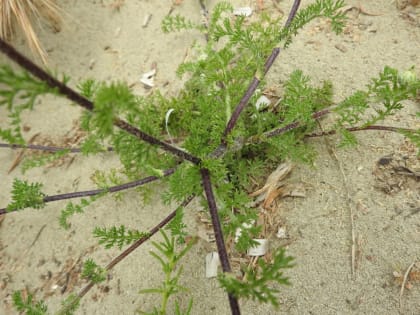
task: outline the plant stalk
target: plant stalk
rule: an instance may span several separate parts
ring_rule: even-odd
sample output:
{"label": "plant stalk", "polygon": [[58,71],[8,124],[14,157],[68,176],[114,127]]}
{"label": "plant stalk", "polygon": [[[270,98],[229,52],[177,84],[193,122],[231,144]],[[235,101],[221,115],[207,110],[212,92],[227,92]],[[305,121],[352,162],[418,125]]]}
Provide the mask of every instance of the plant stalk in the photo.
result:
{"label": "plant stalk", "polygon": [[[119,255],[110,262],[105,268],[106,271],[109,271],[136,249],[141,245],[148,240],[174,218],[179,208],[185,207],[192,201],[195,196],[191,195],[183,201],[179,206],[158,224],[150,230],[148,234],[135,242],[131,245]],[[78,295],[78,299],[80,299],[96,284],[92,281],[87,285],[80,291]]]}
{"label": "plant stalk", "polygon": [[[227,137],[232,130],[236,124],[242,111],[248,103],[249,100],[254,93],[260,82],[261,78],[254,77],[244,95],[235,109],[224,131],[221,141],[221,147],[226,147],[227,145]],[[280,52],[280,48],[276,47],[272,51],[271,55],[267,59],[264,66],[264,77],[273,64]],[[300,5],[301,0],[295,0],[293,4],[287,20],[285,24],[285,28],[288,28],[293,20]],[[221,148],[216,149],[216,151],[220,151]]]}
{"label": "plant stalk", "polygon": [[[370,126],[358,127],[354,127],[344,128],[348,131],[353,132],[359,131],[376,130],[394,132],[398,132],[396,133],[403,131],[409,132],[413,132],[416,130],[407,128],[401,128],[389,126],[376,125],[372,125]],[[330,131],[325,131],[318,133],[314,133],[306,135],[304,136],[306,137],[318,137],[336,134],[338,132],[335,130],[328,130]]]}
{"label": "plant stalk", "polygon": [[[50,196],[46,196],[42,199],[44,203],[61,200],[76,198],[92,196],[97,195],[108,192],[116,192],[135,187],[141,186],[154,181],[161,179],[161,177],[155,176],[150,176],[142,179],[127,183],[115,186],[105,189],[99,189],[69,193],[62,194]],[[172,175],[176,171],[175,167],[162,172],[164,177]],[[0,215],[7,213],[6,208],[2,208],[0,211]]]}
{"label": "plant stalk", "polygon": [[[0,147],[15,149],[23,149],[38,150],[48,152],[56,152],[64,150],[68,150],[70,154],[71,153],[77,153],[81,152],[81,148],[67,148],[63,147],[45,146],[40,145],[26,144],[22,145],[20,144],[16,144],[0,143]],[[109,152],[113,151],[115,150],[111,147],[107,147],[105,150]]]}
{"label": "plant stalk", "polygon": [[[42,69],[30,60],[21,54],[10,45],[0,38],[0,50],[12,60],[36,77],[47,84],[52,88],[57,90],[61,94],[82,107],[90,111],[93,111],[94,105],[91,101],[81,95],[63,83],[58,80]],[[195,164],[199,164],[202,160],[170,144],[160,140],[140,130],[121,119],[116,118],[113,124],[142,140],[150,144],[159,146],[164,150],[178,156]]]}
{"label": "plant stalk", "polygon": [[[209,170],[206,168],[201,168],[200,170],[202,178],[203,187],[205,192],[209,208],[214,233],[219,256],[223,272],[227,273],[231,272],[231,269],[225,244],[221,225],[220,220],[218,215],[218,211],[214,195],[212,188]],[[240,315],[240,310],[238,301],[236,297],[229,293],[228,296],[232,315]]]}

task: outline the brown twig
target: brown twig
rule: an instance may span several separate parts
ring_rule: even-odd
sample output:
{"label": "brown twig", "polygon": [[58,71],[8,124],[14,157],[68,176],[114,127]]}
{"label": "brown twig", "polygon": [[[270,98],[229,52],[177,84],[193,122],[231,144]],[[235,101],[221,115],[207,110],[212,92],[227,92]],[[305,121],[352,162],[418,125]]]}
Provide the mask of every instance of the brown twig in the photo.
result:
{"label": "brown twig", "polygon": [[297,12],[300,5],[301,0],[295,0],[293,4],[287,20],[285,24],[285,28],[288,28],[293,20]]}

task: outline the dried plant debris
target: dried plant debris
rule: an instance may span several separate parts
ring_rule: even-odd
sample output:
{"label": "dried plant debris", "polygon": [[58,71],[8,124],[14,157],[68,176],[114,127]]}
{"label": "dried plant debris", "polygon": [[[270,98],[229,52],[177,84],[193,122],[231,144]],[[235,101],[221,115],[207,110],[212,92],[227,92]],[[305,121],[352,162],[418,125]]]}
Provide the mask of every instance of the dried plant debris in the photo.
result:
{"label": "dried plant debris", "polygon": [[43,63],[47,64],[47,54],[40,42],[33,25],[38,24],[42,21],[47,21],[51,26],[55,32],[60,31],[61,16],[61,12],[59,8],[53,0],[0,0],[0,37],[4,39],[10,40],[16,32],[16,28],[19,28],[24,34],[28,42],[30,48],[35,54],[39,55]]}
{"label": "dried plant debris", "polygon": [[108,6],[114,11],[115,11],[119,12],[125,3],[125,0],[113,0],[111,4]]}
{"label": "dried plant debris", "polygon": [[292,170],[293,166],[290,162],[286,162],[279,165],[268,177],[264,186],[250,194],[251,197],[257,197],[255,201],[255,205],[256,205],[262,202],[263,209],[272,209],[274,202],[276,198],[289,196],[296,197],[305,197],[305,191],[302,185],[296,184],[287,184],[283,181],[289,174]]}
{"label": "dried plant debris", "polygon": [[208,218],[204,212],[200,212],[198,216],[197,223],[197,236],[205,241],[209,243],[215,241],[215,237],[214,232],[212,228],[211,220]]}
{"label": "dried plant debris", "polygon": [[409,6],[419,6],[420,4],[420,0],[396,0],[396,5],[397,9],[402,10],[403,10]]}
{"label": "dried plant debris", "polygon": [[376,182],[374,186],[389,194],[396,193],[403,189],[411,189],[415,191],[418,187],[420,179],[420,159],[414,154],[410,155],[399,153],[394,153],[380,158],[377,162],[373,173]]}
{"label": "dried plant debris", "polygon": [[410,268],[408,273],[406,277],[405,278],[405,273],[402,271],[394,271],[393,274],[394,280],[397,285],[400,286],[404,283],[404,288],[409,290],[411,289],[416,285],[420,284],[420,262],[418,262],[413,264],[412,268]]}
{"label": "dried plant debris", "polygon": [[420,0],[397,0],[396,2],[396,6],[399,11],[401,11],[400,13],[400,17],[405,20],[410,24],[414,26],[420,27]]}
{"label": "dried plant debris", "polygon": [[[62,137],[58,139],[54,140],[49,136],[45,136],[38,133],[34,134],[29,140],[27,144],[44,146],[49,147],[72,148],[77,147],[83,140],[86,136],[86,132],[81,129],[77,122],[74,122],[72,129],[69,131]],[[24,158],[37,158],[50,155],[52,153],[39,150],[34,150],[22,149],[18,151],[18,152],[14,160],[9,168],[8,173],[10,173],[21,163]],[[65,155],[61,157],[50,162],[47,167],[68,166],[73,162],[75,156],[69,155]]]}
{"label": "dried plant debris", "polygon": [[[59,293],[62,295],[66,293],[73,292],[75,287],[80,286],[84,280],[80,280],[80,276],[83,266],[83,262],[89,254],[93,253],[97,246],[91,246],[84,251],[77,259],[71,257],[67,259],[60,271],[54,274],[50,270],[44,275],[42,275],[42,279],[45,280],[44,284],[40,288],[43,293],[43,299],[53,295]],[[61,262],[56,261],[57,265]]]}

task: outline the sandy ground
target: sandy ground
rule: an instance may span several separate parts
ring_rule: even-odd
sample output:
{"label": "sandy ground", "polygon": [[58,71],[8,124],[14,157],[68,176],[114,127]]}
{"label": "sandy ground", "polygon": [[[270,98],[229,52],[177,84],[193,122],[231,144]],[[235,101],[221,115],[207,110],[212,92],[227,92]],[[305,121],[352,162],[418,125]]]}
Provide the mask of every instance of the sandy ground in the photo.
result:
{"label": "sandy ground", "polygon": [[[418,182],[400,177],[394,192],[387,193],[376,187],[377,162],[381,157],[397,152],[410,157],[411,165],[419,164],[410,148],[401,135],[371,131],[357,134],[360,144],[356,149],[336,150],[337,160],[329,153],[324,139],[311,139],[319,154],[314,167],[298,165],[289,181],[302,182],[307,187],[306,198],[281,200],[278,205],[275,224],[287,228],[288,240],[272,240],[272,246],[287,245],[288,254],[295,257],[296,267],[287,272],[293,285],[281,288],[279,296],[281,307],[276,311],[270,306],[241,300],[242,314],[420,314],[420,266],[414,267],[411,281],[400,300],[400,279],[410,264],[420,260],[420,195]],[[49,53],[50,68],[70,75],[72,87],[81,79],[90,77],[102,80],[123,80],[128,82],[138,94],[148,93],[138,81],[140,75],[150,69],[154,61],[157,65],[156,87],[168,94],[175,94],[183,84],[175,76],[175,68],[185,57],[191,44],[201,37],[195,33],[161,34],[160,22],[170,9],[171,1],[127,1],[116,11],[111,0],[60,0],[60,4],[66,13],[63,29],[55,34],[48,29],[40,30],[41,39]],[[157,193],[151,205],[143,205],[137,192],[129,192],[122,202],[109,197],[90,207],[86,213],[71,219],[71,230],[65,231],[59,227],[57,217],[65,202],[50,203],[41,211],[31,209],[7,215],[0,225],[0,314],[16,314],[11,305],[11,292],[25,288],[45,299],[51,311],[56,311],[61,300],[71,292],[77,293],[83,283],[76,278],[82,261],[90,256],[103,266],[118,254],[118,250],[104,250],[98,246],[91,233],[94,227],[124,224],[128,227],[147,231],[172,210],[162,206]],[[350,10],[345,34],[334,36],[324,21],[316,21],[302,31],[288,50],[282,52],[269,75],[269,86],[278,87],[295,68],[301,69],[316,82],[327,79],[334,81],[336,101],[361,88],[386,65],[401,69],[420,64],[420,10],[409,7],[400,12],[392,0],[349,1],[348,5],[358,6],[363,2],[362,11]],[[106,283],[92,289],[82,301],[78,314],[133,314],[138,308],[149,312],[158,300],[158,296],[137,294],[139,290],[157,285],[163,277],[158,266],[149,256],[150,244],[145,244],[116,267]],[[111,152],[93,157],[76,157],[71,163],[53,168],[33,169],[22,175],[19,168],[7,173],[18,152],[7,149],[0,149],[0,208],[8,205],[13,178],[18,177],[43,183],[45,192],[50,195],[95,188],[90,178],[94,170],[107,170],[120,164]],[[185,260],[182,283],[192,290],[180,299],[184,306],[190,297],[194,298],[193,314],[229,314],[227,298],[214,279],[209,280],[204,277],[204,256],[214,245],[200,240]],[[39,132],[60,142],[71,129],[81,110],[62,98],[46,97],[40,101],[34,112],[25,115],[24,124],[30,128],[24,133],[27,140]],[[409,102],[404,110],[386,124],[419,129],[415,114],[420,105]],[[198,1],[185,0],[174,10],[197,21],[201,20]],[[351,276],[351,228],[349,204],[354,212],[353,228],[356,238],[356,274]],[[284,0],[274,6],[273,1],[265,1],[265,9],[270,15],[288,11],[292,1]],[[187,212],[191,234],[197,234],[196,219],[198,207],[190,205]],[[22,51],[27,51],[23,40],[17,39],[14,45]],[[231,1],[238,6],[250,5],[250,0]],[[0,108],[0,124],[5,124],[5,110]],[[152,17],[147,27],[142,27],[144,19],[150,13]],[[384,179],[383,185],[391,185],[392,176]],[[333,144],[338,140],[332,136],[329,141]],[[209,7],[213,7],[216,1],[209,1]]]}

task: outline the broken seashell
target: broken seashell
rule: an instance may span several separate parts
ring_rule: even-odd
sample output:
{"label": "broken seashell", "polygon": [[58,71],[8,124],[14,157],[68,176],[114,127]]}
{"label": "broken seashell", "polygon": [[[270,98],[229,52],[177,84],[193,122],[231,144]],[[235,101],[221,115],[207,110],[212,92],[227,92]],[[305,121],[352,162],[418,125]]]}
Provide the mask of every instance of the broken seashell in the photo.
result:
{"label": "broken seashell", "polygon": [[143,28],[146,28],[148,25],[152,17],[152,14],[147,14],[144,18],[142,25]]}
{"label": "broken seashell", "polygon": [[153,69],[143,74],[141,78],[140,77],[140,82],[144,84],[145,86],[149,87],[153,87],[154,85],[154,76],[156,73],[156,69]]}
{"label": "broken seashell", "polygon": [[172,141],[172,137],[169,131],[168,122],[169,124],[169,118],[171,114],[174,110],[175,109],[171,108],[166,112],[165,119],[165,127],[168,135],[171,139],[171,143]]}
{"label": "broken seashell", "polygon": [[217,275],[217,269],[220,264],[220,261],[219,256],[217,252],[211,252],[206,255],[206,278],[210,278],[218,276]]}
{"label": "broken seashell", "polygon": [[284,239],[287,238],[287,233],[285,228],[283,227],[279,227],[278,230],[277,234],[276,232],[276,237],[280,239]]}
{"label": "broken seashell", "polygon": [[261,95],[258,99],[255,104],[255,106],[258,111],[266,109],[271,103],[271,100],[264,95]]}
{"label": "broken seashell", "polygon": [[253,240],[259,243],[259,244],[252,248],[248,249],[248,255],[251,256],[263,256],[267,253],[268,249],[268,240],[266,239],[255,239]]}

